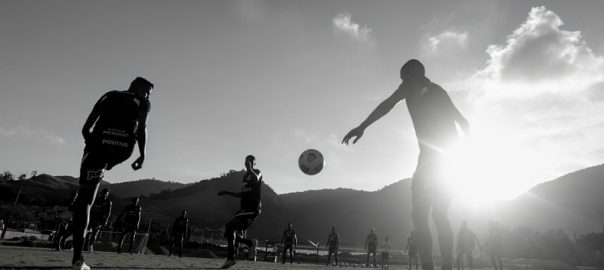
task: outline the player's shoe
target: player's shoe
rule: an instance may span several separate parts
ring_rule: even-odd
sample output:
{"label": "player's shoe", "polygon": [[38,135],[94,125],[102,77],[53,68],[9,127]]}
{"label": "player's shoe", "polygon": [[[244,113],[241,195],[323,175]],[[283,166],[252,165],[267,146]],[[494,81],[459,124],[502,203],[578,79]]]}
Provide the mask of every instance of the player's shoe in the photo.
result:
{"label": "player's shoe", "polygon": [[235,265],[237,263],[233,260],[229,260],[227,259],[224,264],[219,268],[222,269],[227,269]]}
{"label": "player's shoe", "polygon": [[85,264],[83,260],[79,260],[75,262],[72,267],[73,270],[90,270],[91,268],[87,265]]}

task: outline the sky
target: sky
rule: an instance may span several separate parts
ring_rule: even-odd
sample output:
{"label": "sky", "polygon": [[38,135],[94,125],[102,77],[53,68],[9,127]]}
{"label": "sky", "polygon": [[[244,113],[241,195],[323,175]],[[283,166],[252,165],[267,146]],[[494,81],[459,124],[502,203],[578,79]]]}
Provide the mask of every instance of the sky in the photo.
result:
{"label": "sky", "polygon": [[[215,1],[56,1],[1,0],[0,22],[0,169],[16,173],[36,171],[56,175],[77,175],[83,147],[81,128],[98,97],[110,90],[124,90],[136,76],[142,76],[155,83],[148,125],[147,159],[142,169],[135,172],[128,166],[136,157],[104,174],[111,183],[150,178],[187,183],[215,177],[230,170],[243,170],[245,155],[254,154],[265,181],[278,193],[340,187],[372,191],[412,176],[417,162],[418,146],[405,103],[400,103],[387,115],[369,127],[357,145],[341,145],[342,136],[362,122],[368,114],[400,85],[399,70],[404,62],[415,57],[424,63],[427,77],[445,88],[473,130],[459,159],[461,185],[481,186],[485,194],[497,189],[497,196],[510,198],[535,185],[579,169],[603,163],[604,113],[604,32],[600,31],[604,1],[475,1],[463,0],[441,1],[301,1],[237,0]],[[297,167],[298,155],[310,147],[322,152],[327,162],[322,172],[314,176],[303,175]]]}

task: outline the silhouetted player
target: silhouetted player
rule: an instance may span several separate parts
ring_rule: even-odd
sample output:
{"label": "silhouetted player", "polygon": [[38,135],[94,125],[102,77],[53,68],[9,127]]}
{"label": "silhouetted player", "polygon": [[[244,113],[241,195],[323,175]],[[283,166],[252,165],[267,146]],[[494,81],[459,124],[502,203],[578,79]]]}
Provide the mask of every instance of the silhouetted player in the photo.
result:
{"label": "silhouetted player", "polygon": [[481,250],[482,250],[480,243],[475,233],[471,229],[467,227],[467,222],[463,220],[457,239],[457,269],[464,269],[464,257],[467,259],[469,270],[473,269],[473,251],[477,243]]}
{"label": "silhouetted player", "polygon": [[376,258],[377,248],[379,243],[377,235],[375,233],[375,229],[371,228],[370,232],[367,236],[366,241],[364,247],[367,252],[366,263],[366,267],[369,267],[369,263],[370,255],[373,254],[373,266],[377,268]]}
{"label": "silhouetted player", "polygon": [[339,240],[339,236],[336,232],[335,227],[332,227],[332,231],[331,232],[328,236],[326,247],[328,250],[328,256],[326,265],[328,266],[330,261],[331,256],[333,253],[335,261],[335,265],[338,266],[338,254]]}
{"label": "silhouetted player", "polygon": [[283,250],[282,259],[282,263],[285,264],[287,252],[289,249],[290,257],[290,264],[293,264],[294,259],[295,255],[295,249],[297,245],[297,237],[295,232],[293,229],[293,225],[292,223],[288,223],[288,228],[283,232],[282,239]]}
{"label": "silhouetted player", "polygon": [[86,243],[85,248],[87,247],[90,252],[92,252],[94,243],[101,229],[106,226],[111,213],[112,201],[108,198],[109,190],[105,188],[101,191],[101,196],[97,198],[91,208],[90,213],[90,222],[88,228],[88,232],[86,238]]}
{"label": "silhouetted player", "polygon": [[414,233],[415,232],[411,231],[411,234],[409,238],[408,237],[407,245],[405,249],[405,251],[408,255],[408,269],[411,270],[412,268],[412,262],[415,261],[415,266],[416,270],[418,269],[418,263],[417,248],[414,237]]}
{"label": "silhouetted player", "polygon": [[386,235],[385,240],[381,247],[382,247],[382,258],[381,267],[384,268],[388,268],[389,266],[390,253],[391,245],[389,241],[389,239]]}
{"label": "silhouetted player", "polygon": [[503,270],[502,263],[501,253],[502,247],[502,239],[501,241],[502,233],[502,229],[497,222],[492,221],[489,225],[489,230],[488,237],[485,244],[485,250],[487,255],[490,259],[495,270]]}
{"label": "silhouetted player", "polygon": [[135,144],[138,143],[140,155],[132,164],[132,169],[137,170],[141,168],[145,158],[146,132],[147,117],[150,109],[149,96],[154,85],[142,77],[138,77],[132,81],[128,91],[110,91],[103,95],[94,106],[84,125],[82,132],[86,144],[80,170],[80,194],[74,214],[74,250],[72,262],[73,269],[84,270],[91,269],[84,262],[82,254],[86,229],[88,225],[90,208],[94,201],[99,184],[102,179],[105,170],[109,170],[127,159],[131,156]]}
{"label": "silhouetted player", "polygon": [[142,208],[139,204],[140,201],[138,197],[133,199],[131,204],[127,205],[117,218],[118,222],[124,215],[124,219],[120,241],[117,252],[120,253],[122,252],[122,246],[126,235],[129,235],[129,247],[128,252],[131,254],[135,239],[135,236],[140,224]]}
{"label": "silhouetted player", "polygon": [[402,82],[396,91],[389,97],[380,103],[368,117],[357,127],[351,130],[344,138],[342,142],[346,144],[354,137],[354,144],[363,134],[366,128],[386,114],[398,103],[405,100],[412,120],[419,145],[420,152],[417,167],[413,176],[412,189],[412,216],[420,258],[424,270],[434,270],[432,254],[432,238],[429,228],[430,211],[435,224],[440,246],[443,270],[452,270],[453,252],[453,234],[447,214],[452,197],[441,187],[444,177],[441,173],[447,151],[458,138],[456,123],[460,126],[464,133],[469,133],[469,126],[467,121],[456,108],[445,90],[425,77],[424,67],[418,60],[412,59],[405,63],[401,69],[400,74]]}
{"label": "silhouetted player", "polygon": [[262,176],[260,170],[255,169],[256,162],[254,156],[248,155],[245,159],[246,172],[243,178],[243,183],[241,192],[219,191],[218,196],[226,195],[241,198],[241,208],[230,221],[226,224],[224,237],[227,239],[228,247],[228,252],[226,260],[221,269],[229,268],[236,264],[235,259],[236,248],[239,242],[251,247],[253,253],[255,253],[255,245],[256,241],[248,240],[236,232],[246,230],[261,212],[261,196]]}
{"label": "silhouetted player", "polygon": [[187,217],[187,211],[183,210],[181,216],[177,217],[174,221],[172,228],[172,238],[170,250],[168,256],[172,255],[174,251],[174,247],[176,244],[178,249],[177,253],[181,258],[182,256],[183,244],[187,234],[189,221]]}

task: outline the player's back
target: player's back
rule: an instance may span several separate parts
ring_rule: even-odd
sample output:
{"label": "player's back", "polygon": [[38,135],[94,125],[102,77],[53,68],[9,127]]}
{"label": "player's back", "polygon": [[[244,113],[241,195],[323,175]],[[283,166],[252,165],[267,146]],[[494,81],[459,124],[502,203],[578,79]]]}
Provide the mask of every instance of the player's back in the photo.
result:
{"label": "player's back", "polygon": [[107,93],[102,97],[99,103],[100,109],[99,119],[95,125],[93,133],[100,135],[97,133],[107,132],[108,129],[115,129],[124,132],[128,135],[132,135],[137,127],[137,119],[141,110],[149,110],[149,100],[137,98],[134,93],[126,91],[119,91],[115,90]]}
{"label": "player's back", "polygon": [[256,211],[259,213],[261,209],[261,188],[262,180],[257,178],[256,175],[260,173],[257,169],[255,174],[247,171],[243,178],[242,188],[241,205],[241,209],[248,211]]}

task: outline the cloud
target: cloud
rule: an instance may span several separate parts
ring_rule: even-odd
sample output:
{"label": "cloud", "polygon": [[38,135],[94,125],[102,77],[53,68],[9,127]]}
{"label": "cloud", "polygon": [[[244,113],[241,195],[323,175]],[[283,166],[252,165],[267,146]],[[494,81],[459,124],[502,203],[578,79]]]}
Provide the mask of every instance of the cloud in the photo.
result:
{"label": "cloud", "polygon": [[429,54],[430,53],[449,52],[453,50],[466,49],[468,44],[468,31],[461,32],[457,32],[448,30],[434,36],[429,36],[426,41],[426,45],[425,48]]}
{"label": "cloud", "polygon": [[369,34],[373,30],[365,26],[362,27],[358,24],[353,22],[349,13],[341,13],[332,19],[333,24],[336,29],[344,32],[350,35],[356,39],[363,40],[367,39]]}
{"label": "cloud", "polygon": [[455,88],[466,89],[473,94],[462,96],[462,112],[466,113],[475,135],[488,134],[485,138],[494,145],[504,143],[509,145],[509,152],[519,158],[526,157],[530,170],[525,170],[523,175],[518,177],[532,183],[551,179],[574,170],[601,163],[601,154],[594,150],[600,149],[601,139],[604,135],[601,116],[604,105],[604,57],[595,53],[583,38],[580,31],[570,31],[563,28],[563,21],[555,12],[543,7],[535,7],[530,10],[527,18],[510,34],[502,44],[491,44],[486,50],[488,57],[483,68],[477,71],[468,79],[459,83]]}
{"label": "cloud", "polygon": [[510,35],[507,38],[505,45],[490,45],[486,51],[489,56],[487,66],[477,75],[488,78],[516,82],[543,82],[566,83],[570,82],[574,85],[578,83],[583,87],[598,81],[602,81],[602,71],[604,67],[604,58],[596,55],[587,45],[579,31],[569,31],[561,29],[564,23],[558,15],[542,6],[532,8],[526,21]]}
{"label": "cloud", "polygon": [[43,129],[35,130],[25,126],[20,126],[16,128],[8,128],[0,127],[0,136],[5,137],[17,137],[31,139],[42,139],[54,145],[65,145],[65,140],[61,137],[55,135],[48,131]]}

